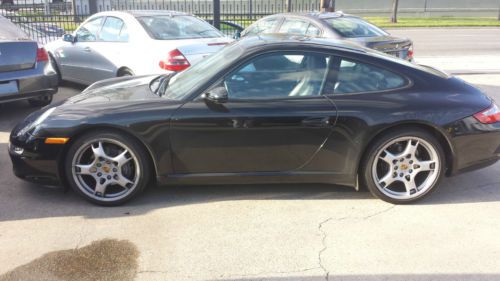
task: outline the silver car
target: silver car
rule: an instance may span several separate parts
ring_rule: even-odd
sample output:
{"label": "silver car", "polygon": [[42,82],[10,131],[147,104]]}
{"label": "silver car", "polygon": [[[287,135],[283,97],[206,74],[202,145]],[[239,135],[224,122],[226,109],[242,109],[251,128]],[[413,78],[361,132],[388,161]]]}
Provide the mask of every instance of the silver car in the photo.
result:
{"label": "silver car", "polygon": [[192,15],[180,12],[162,11],[109,11],[95,14],[84,22],[73,34],[67,34],[61,39],[50,43],[45,46],[57,63],[58,70],[62,79],[84,84],[90,84],[103,79],[131,75],[140,75],[155,74],[176,71],[181,71],[207,56],[217,51],[232,40],[208,23]]}

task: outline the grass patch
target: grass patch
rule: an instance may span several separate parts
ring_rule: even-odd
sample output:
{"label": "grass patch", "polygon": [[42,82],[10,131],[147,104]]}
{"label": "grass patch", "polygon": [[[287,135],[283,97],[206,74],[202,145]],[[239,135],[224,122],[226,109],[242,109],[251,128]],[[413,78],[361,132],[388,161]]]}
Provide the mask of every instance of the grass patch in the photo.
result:
{"label": "grass patch", "polygon": [[365,17],[365,19],[380,27],[390,28],[391,27],[461,27],[490,26],[500,26],[500,20],[493,17],[440,17],[418,18],[399,18],[397,23],[391,23],[389,17]]}

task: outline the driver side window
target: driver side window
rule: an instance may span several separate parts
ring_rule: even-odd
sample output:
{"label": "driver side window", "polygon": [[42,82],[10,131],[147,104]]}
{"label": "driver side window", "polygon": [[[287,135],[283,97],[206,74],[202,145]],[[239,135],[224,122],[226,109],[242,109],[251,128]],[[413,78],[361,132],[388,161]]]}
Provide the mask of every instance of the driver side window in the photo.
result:
{"label": "driver side window", "polygon": [[237,70],[228,75],[224,80],[224,85],[228,92],[228,99],[271,99],[293,97],[318,96],[321,94],[327,71],[329,67],[330,57],[324,54],[291,52],[279,52],[275,53],[259,56],[252,59]]}
{"label": "driver side window", "polygon": [[90,42],[97,41],[98,35],[98,33],[102,24],[103,18],[104,17],[100,17],[92,20],[84,24],[77,30],[76,34],[77,42]]}

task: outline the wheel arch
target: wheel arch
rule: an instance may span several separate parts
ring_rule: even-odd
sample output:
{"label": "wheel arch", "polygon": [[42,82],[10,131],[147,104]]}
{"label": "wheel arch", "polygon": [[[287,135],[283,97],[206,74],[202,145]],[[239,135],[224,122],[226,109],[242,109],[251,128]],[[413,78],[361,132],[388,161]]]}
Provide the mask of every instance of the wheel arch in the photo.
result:
{"label": "wheel arch", "polygon": [[[422,122],[402,122],[385,127],[379,130],[372,136],[368,140],[365,144],[358,160],[357,169],[355,175],[358,179],[363,164],[367,157],[366,152],[375,141],[380,138],[389,131],[404,128],[406,129],[411,128],[418,128],[426,131],[434,135],[439,142],[445,154],[445,175],[448,176],[450,175],[452,171],[454,166],[455,154],[452,143],[443,131],[437,127],[431,124]],[[356,179],[356,184],[358,181]]]}
{"label": "wheel arch", "polygon": [[121,77],[124,71],[127,71],[133,75],[134,75],[134,73],[130,68],[125,66],[121,66],[121,67],[117,69],[116,73],[116,77]]}
{"label": "wheel arch", "polygon": [[64,170],[67,152],[74,142],[77,139],[81,136],[90,132],[99,130],[108,131],[124,134],[138,142],[147,152],[147,159],[152,166],[153,170],[150,176],[156,181],[157,175],[159,174],[157,168],[157,164],[154,158],[153,153],[151,148],[141,137],[129,130],[125,128],[117,126],[109,125],[97,125],[93,126],[88,126],[80,129],[75,132],[70,136],[70,140],[64,147],[62,153],[60,153],[58,161],[58,171],[60,179],[64,186],[69,186]]}

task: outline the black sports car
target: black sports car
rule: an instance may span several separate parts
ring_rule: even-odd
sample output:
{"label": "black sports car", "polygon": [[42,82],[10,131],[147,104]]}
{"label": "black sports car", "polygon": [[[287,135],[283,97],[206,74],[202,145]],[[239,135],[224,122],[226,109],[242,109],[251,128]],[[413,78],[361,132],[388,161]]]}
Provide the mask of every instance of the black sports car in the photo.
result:
{"label": "black sports car", "polygon": [[500,158],[500,111],[490,98],[474,87],[429,67],[415,65],[380,53],[343,42],[303,37],[279,37],[275,35],[244,38],[183,72],[169,75],[118,78],[94,83],[81,94],[30,115],[14,129],[11,135],[10,153],[16,175],[27,180],[48,184],[68,184],[77,192],[94,203],[108,205],[121,204],[141,192],[152,178],[161,184],[213,184],[307,182],[340,184],[354,187],[365,186],[376,196],[392,203],[414,202],[434,190],[442,176],[482,167],[495,163]]}

